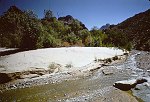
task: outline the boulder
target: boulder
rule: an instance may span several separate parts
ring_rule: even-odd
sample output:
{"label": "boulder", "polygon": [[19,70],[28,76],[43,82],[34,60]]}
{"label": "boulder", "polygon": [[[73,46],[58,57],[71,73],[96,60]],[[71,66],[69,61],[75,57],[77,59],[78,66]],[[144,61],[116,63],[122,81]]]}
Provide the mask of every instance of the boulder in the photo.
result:
{"label": "boulder", "polygon": [[139,79],[126,80],[115,82],[115,84],[113,86],[121,90],[126,91],[127,91],[133,88],[138,84],[143,84],[141,83],[147,82],[147,79],[141,78]]}

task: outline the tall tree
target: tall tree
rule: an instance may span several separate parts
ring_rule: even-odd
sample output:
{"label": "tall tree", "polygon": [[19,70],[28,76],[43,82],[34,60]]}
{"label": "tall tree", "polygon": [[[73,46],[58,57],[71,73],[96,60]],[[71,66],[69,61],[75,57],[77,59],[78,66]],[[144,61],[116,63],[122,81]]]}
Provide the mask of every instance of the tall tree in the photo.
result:
{"label": "tall tree", "polygon": [[44,10],[44,17],[45,19],[49,19],[53,17],[54,17],[53,12],[50,10]]}

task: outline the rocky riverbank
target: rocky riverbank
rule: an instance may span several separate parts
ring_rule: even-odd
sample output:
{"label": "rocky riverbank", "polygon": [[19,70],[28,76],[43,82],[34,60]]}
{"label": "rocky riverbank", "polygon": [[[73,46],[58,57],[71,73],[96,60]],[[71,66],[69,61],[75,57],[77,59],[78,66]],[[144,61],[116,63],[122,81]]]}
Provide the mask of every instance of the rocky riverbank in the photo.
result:
{"label": "rocky riverbank", "polygon": [[141,99],[145,102],[149,102],[150,98],[150,72],[149,70],[150,66],[149,62],[150,64],[150,52],[142,51],[133,50],[133,52],[132,50],[129,56],[131,56],[130,61],[127,62],[130,62],[131,61],[130,67],[128,66],[126,66],[126,68],[131,69],[132,73],[132,77],[131,77],[127,80],[125,80],[119,81],[114,84],[114,86],[122,90],[132,90],[134,96],[135,96]]}
{"label": "rocky riverbank", "polygon": [[[150,70],[149,72],[150,68],[150,52],[143,51],[137,52],[139,51],[135,51],[137,54],[135,57],[136,64],[137,70],[134,71],[134,75],[138,77],[138,78],[142,77],[148,80],[146,81],[148,82],[146,82],[142,84],[137,85],[133,90],[132,88],[133,95],[140,98],[145,102],[149,102],[150,98]],[[139,70],[140,69],[142,70]]]}
{"label": "rocky riverbank", "polygon": [[[24,84],[27,86],[29,84],[29,88],[23,88],[23,83],[20,83],[21,89],[16,89],[5,91],[7,90],[1,92],[0,96],[2,100],[2,101],[7,100],[16,101],[14,100],[21,101],[26,101],[24,102],[30,101],[32,102],[36,100],[37,101],[47,101],[74,102],[78,102],[76,101],[83,102],[100,102],[98,101],[106,102],[108,101],[115,102],[118,100],[125,102],[128,100],[128,102],[137,102],[135,98],[129,94],[113,87],[114,82],[118,81],[119,80],[125,80],[131,77],[131,70],[119,69],[115,66],[108,65],[95,70],[90,71],[78,72],[56,74],[52,76],[48,76],[45,78],[35,79],[30,82],[38,85],[30,87],[31,85],[28,82],[30,81],[26,81]],[[17,85],[13,84],[12,88],[17,87],[15,86]],[[11,96],[7,97],[8,93]],[[113,98],[117,96],[119,96],[117,98]]]}
{"label": "rocky riverbank", "polygon": [[[57,101],[64,102],[78,102],[76,101],[83,102],[109,102],[107,101],[116,102],[127,102],[125,101],[132,102],[137,102],[142,99],[143,100],[147,102],[148,102],[149,97],[148,96],[150,91],[149,90],[149,81],[148,77],[149,73],[147,70],[143,71],[142,68],[137,68],[137,64],[138,58],[140,58],[143,56],[140,51],[131,51],[131,52],[127,58],[125,57],[121,57],[124,59],[113,61],[112,59],[116,59],[114,58],[111,59],[111,63],[99,63],[97,62],[101,60],[96,59],[93,61],[98,63],[94,66],[90,64],[88,70],[79,70],[60,72],[59,73],[42,75],[40,78],[36,77],[24,79],[14,81],[0,86],[1,88],[0,97],[1,101],[22,101],[26,102],[28,101],[32,102],[37,101],[44,101],[49,102],[53,101],[53,102]],[[123,82],[124,80],[128,83],[126,80],[134,80],[133,84],[136,84],[136,87],[131,88],[132,92],[133,92],[134,98],[132,95],[125,91],[121,91],[120,89],[113,87],[114,83],[119,82]],[[141,82],[141,80],[135,80],[140,78],[144,78],[147,79]],[[141,62],[142,64],[142,61],[138,61]],[[148,91],[143,91],[146,90]],[[9,93],[9,98],[8,96]]]}
{"label": "rocky riverbank", "polygon": [[[97,60],[99,59],[92,61],[94,62],[86,66],[83,66],[87,68],[85,68],[73,70],[62,72],[61,73],[58,69],[62,66],[55,64],[56,69],[50,69],[46,70],[42,68],[32,68],[32,70],[22,72],[8,73],[0,73],[1,79],[0,77],[1,81],[0,88],[1,92],[7,90],[30,87],[40,85],[51,84],[61,82],[67,80],[73,80],[77,78],[82,77],[88,76],[95,71],[106,66],[110,66],[113,63],[119,63],[117,62],[125,60],[127,55],[119,55],[121,56],[117,56],[110,58],[102,60]],[[110,67],[103,69],[102,71],[105,75],[109,75],[114,73],[116,69],[114,68],[108,68]],[[57,67],[57,72],[56,70]]]}
{"label": "rocky riverbank", "polygon": [[[12,101],[25,101],[25,102],[29,101],[33,102],[34,101],[50,101],[71,102],[75,102],[79,101],[81,102],[85,101],[89,102],[96,102],[100,101],[105,102],[110,101],[115,102],[118,100],[125,102],[124,100],[126,99],[130,102],[137,102],[136,98],[127,93],[113,87],[113,85],[116,81],[129,79],[131,76],[131,70],[129,69],[120,69],[118,64],[116,63],[121,63],[125,61],[126,57],[120,57],[124,59],[113,61],[113,60],[117,58],[107,59],[106,59],[103,64],[101,62],[101,64],[97,62],[99,60],[94,60],[94,62],[98,63],[94,66],[89,66],[88,70],[78,70],[69,72],[57,73],[49,75],[49,74],[43,76],[39,78],[24,79],[24,81],[20,80],[15,81],[5,84],[1,85],[1,91],[0,95],[1,101],[7,101],[5,100]],[[112,63],[109,62],[111,59]],[[113,98],[117,96],[119,97],[115,98]],[[9,97],[6,96],[9,94]]]}

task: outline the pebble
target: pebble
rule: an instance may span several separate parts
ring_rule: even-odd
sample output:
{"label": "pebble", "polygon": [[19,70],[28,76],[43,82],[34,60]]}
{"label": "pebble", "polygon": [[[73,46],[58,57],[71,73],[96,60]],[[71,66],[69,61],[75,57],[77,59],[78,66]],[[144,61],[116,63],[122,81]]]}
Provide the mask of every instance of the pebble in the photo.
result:
{"label": "pebble", "polygon": [[17,88],[16,85],[11,85],[10,88],[13,89]]}
{"label": "pebble", "polygon": [[67,96],[67,94],[64,94],[64,96]]}

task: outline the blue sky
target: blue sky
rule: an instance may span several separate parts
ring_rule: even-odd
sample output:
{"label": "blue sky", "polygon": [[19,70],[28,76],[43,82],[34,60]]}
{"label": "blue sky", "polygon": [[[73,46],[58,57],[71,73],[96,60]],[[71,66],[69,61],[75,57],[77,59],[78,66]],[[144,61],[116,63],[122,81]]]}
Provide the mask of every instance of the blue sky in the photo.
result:
{"label": "blue sky", "polygon": [[[42,18],[44,15],[44,9],[51,9],[56,17],[58,17],[57,13],[61,16],[71,15],[75,18],[76,18],[85,24],[87,28],[91,29],[94,26],[101,27],[101,26],[106,24],[107,23],[113,24],[117,24],[123,21],[128,18],[133,16],[138,13],[146,11],[148,9],[150,9],[150,1],[148,0],[15,0],[15,5],[18,7],[23,10],[30,9],[34,11],[38,16],[40,18]],[[14,4],[14,0],[0,0],[0,13],[1,15],[3,11],[4,13],[10,6]]]}

